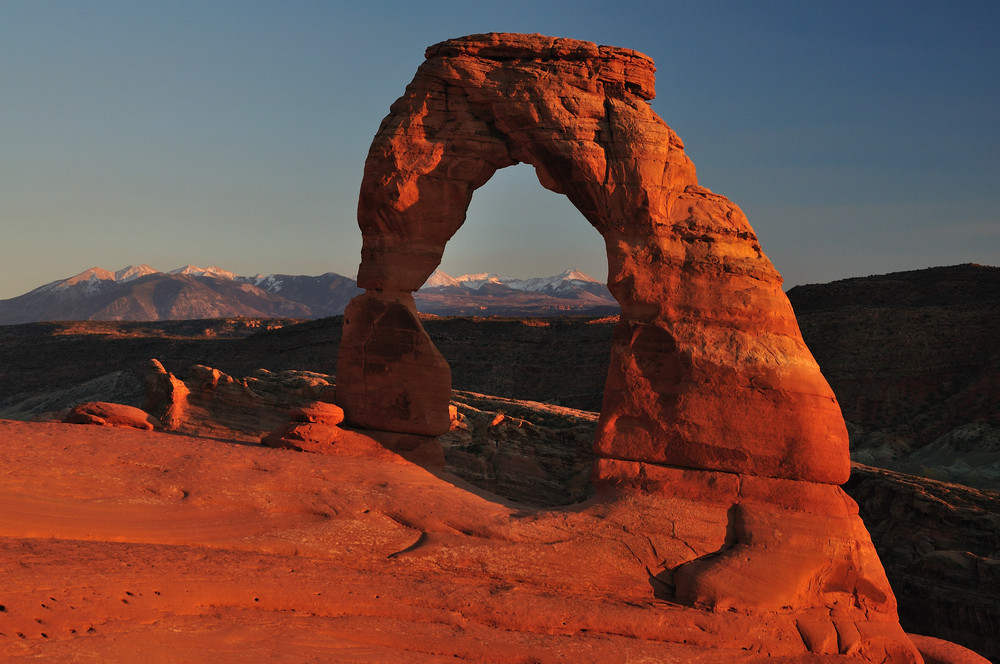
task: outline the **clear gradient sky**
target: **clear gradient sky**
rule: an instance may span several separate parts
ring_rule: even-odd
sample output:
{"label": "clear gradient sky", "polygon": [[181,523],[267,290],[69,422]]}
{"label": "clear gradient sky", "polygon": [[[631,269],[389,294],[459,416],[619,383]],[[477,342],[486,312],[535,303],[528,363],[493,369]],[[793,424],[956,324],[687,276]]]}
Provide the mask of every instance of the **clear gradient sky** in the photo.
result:
{"label": "clear gradient sky", "polygon": [[[489,31],[534,32],[638,49],[655,59],[658,69],[654,110],[683,138],[702,184],[740,204],[787,285],[965,262],[1000,263],[1000,2],[750,2],[508,1],[501,2],[174,0],[0,0],[0,300],[97,265],[112,270],[143,262],[163,271],[189,264],[219,266],[237,273],[356,274],[360,248],[355,209],[364,160],[377,127],[422,61],[425,47],[448,38]],[[527,165],[501,171],[475,195],[466,224],[448,247],[441,268],[452,275],[486,270],[516,277],[547,276],[575,266],[597,278],[607,277],[601,237],[564,198],[542,189]]]}

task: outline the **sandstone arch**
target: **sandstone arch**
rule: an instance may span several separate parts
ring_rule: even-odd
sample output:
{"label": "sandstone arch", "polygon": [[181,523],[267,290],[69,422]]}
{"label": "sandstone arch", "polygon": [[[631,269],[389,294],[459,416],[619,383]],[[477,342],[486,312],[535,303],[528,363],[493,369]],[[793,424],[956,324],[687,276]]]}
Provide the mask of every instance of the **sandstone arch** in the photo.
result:
{"label": "sandstone arch", "polygon": [[368,429],[435,436],[449,429],[450,371],[419,323],[412,296],[440,262],[445,245],[462,224],[473,193],[498,169],[520,162],[532,164],[543,187],[565,194],[605,239],[609,263],[609,287],[621,305],[595,448],[598,458],[592,476],[597,484],[622,486],[599,497],[612,504],[637,489],[664,509],[647,538],[688,521],[692,508],[713,513],[707,525],[719,547],[662,561],[654,549],[646,565],[651,593],[701,608],[793,615],[805,651],[853,655],[869,661],[920,662],[920,658],[898,625],[895,600],[856,506],[838,486],[850,475],[846,429],[834,396],[805,345],[778,276],[738,207],[700,186],[680,140],[650,108],[654,70],[651,60],[634,51],[536,35],[490,34],[455,39],[430,47],[415,77],[379,128],[366,162],[358,213],[364,240],[358,283],[367,290],[347,307],[338,365],[337,398],[351,424]]}
{"label": "sandstone arch", "polygon": [[450,40],[430,47],[414,78],[378,130],[366,162],[358,215],[364,241],[358,283],[367,291],[348,306],[338,366],[338,399],[352,424],[366,428],[431,435],[447,431],[450,372],[417,319],[412,295],[439,264],[446,244],[462,224],[473,193],[499,169],[521,162],[533,165],[542,186],[565,195],[605,239],[609,263],[609,287],[622,306],[621,321],[615,331],[605,397],[595,449],[602,460],[594,471],[598,481],[644,474],[645,463],[839,484],[850,474],[846,431],[836,400],[805,345],[777,274],[741,211],[727,199],[701,187],[680,139],[650,108],[655,71],[651,60],[635,51],[537,35],[489,34]]}

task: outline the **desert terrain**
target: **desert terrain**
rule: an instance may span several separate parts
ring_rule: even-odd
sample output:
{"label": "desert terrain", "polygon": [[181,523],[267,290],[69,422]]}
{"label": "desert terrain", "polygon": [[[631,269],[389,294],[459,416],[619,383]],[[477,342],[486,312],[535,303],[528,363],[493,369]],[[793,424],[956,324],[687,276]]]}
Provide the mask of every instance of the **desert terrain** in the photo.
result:
{"label": "desert terrain", "polygon": [[[974,448],[993,434],[990,406],[996,373],[958,365],[931,347],[916,354],[927,401],[958,393],[934,424],[897,422],[881,396],[842,387],[846,409],[810,349],[782,280],[737,204],[701,185],[681,139],[647,104],[656,96],[653,59],[630,49],[533,34],[487,32],[430,45],[413,79],[380,126],[365,163],[357,211],[363,241],[357,286],[341,320],[295,325],[285,320],[116,325],[44,324],[0,330],[9,366],[0,400],[4,445],[0,539],[10,550],[0,592],[0,645],[13,661],[239,661],[248,657],[281,661],[865,662],[952,664],[986,661],[962,644],[996,656],[998,563],[992,487],[995,457]],[[608,254],[608,290],[621,306],[616,320],[506,320],[493,327],[494,345],[477,319],[470,334],[448,337],[469,322],[422,317],[413,296],[441,263],[445,246],[465,220],[473,193],[503,167],[530,163],[543,187],[566,196],[603,237]],[[855,500],[840,487],[852,480],[851,449],[857,461],[917,464],[985,491],[855,467]],[[869,372],[884,359],[869,342],[848,367]],[[808,291],[798,305],[836,320],[825,297]],[[892,371],[902,404],[920,391]],[[587,361],[590,344],[610,346],[608,362]],[[448,361],[458,342],[481,359]],[[908,594],[897,599],[880,552]],[[993,345],[974,346],[973,356],[991,366]],[[873,541],[859,503],[877,520]],[[343,330],[332,354],[330,328]]]}
{"label": "desert terrain", "polygon": [[640,499],[627,510],[597,501],[563,510],[530,509],[485,493],[442,473],[434,473],[375,446],[338,456],[316,455],[210,439],[129,429],[4,421],[0,426],[4,438],[2,542],[4,553],[0,647],[6,661],[238,662],[246,660],[375,662],[390,661],[719,661],[759,661],[753,645],[761,630],[776,629],[663,603],[635,584],[646,550],[652,545],[633,532],[663,507]]}
{"label": "desert terrain", "polygon": [[[425,322],[455,368],[456,382],[455,405],[463,425],[441,439],[443,458],[404,452],[416,464],[372,441],[323,455],[259,446],[260,435],[286,419],[289,402],[319,397],[332,377],[289,367],[331,368],[340,321],[234,320],[142,323],[71,323],[1,328],[6,407],[37,409],[25,419],[59,420],[74,404],[95,399],[142,405],[148,358],[158,357],[181,376],[190,365],[214,363],[250,380],[267,407],[250,413],[247,402],[210,393],[184,433],[167,433],[44,422],[4,421],[3,542],[10,551],[0,599],[0,649],[14,661],[243,661],[248,651],[280,661],[639,661],[750,661],[807,657],[803,652],[761,650],[784,626],[690,609],[657,596],[647,573],[670,549],[638,533],[663,532],[662,515],[683,506],[690,534],[694,546],[715,547],[690,517],[706,506],[636,494],[626,498],[595,494],[588,480],[596,412],[530,400],[487,396],[485,390],[514,392],[525,367],[524,391],[533,395],[562,393],[573,403],[600,403],[599,362],[614,323],[605,319],[429,319]],[[987,575],[996,556],[998,499],[990,493],[856,465],[847,489],[857,499],[899,600],[904,628],[987,651],[996,621],[996,585]]]}

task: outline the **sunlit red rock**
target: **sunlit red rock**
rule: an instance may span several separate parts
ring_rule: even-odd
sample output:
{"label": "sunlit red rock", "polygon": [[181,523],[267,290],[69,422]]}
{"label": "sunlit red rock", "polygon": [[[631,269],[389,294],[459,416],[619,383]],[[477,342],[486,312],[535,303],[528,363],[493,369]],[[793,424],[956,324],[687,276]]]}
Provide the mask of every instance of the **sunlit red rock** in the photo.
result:
{"label": "sunlit red rock", "polygon": [[[403,460],[360,432],[343,453],[311,454],[173,433],[0,420],[0,589],[0,659],[7,661],[160,661],[164,656],[196,663],[229,664],[248,660],[427,662],[624,661],[832,664],[862,661],[915,661],[866,656],[893,624],[870,621],[859,625],[827,613],[707,611],[655,597],[650,574],[662,566],[709,555],[725,544],[728,505],[690,496],[648,492],[608,495],[565,509],[533,509],[504,500]],[[829,650],[832,633],[859,647],[852,655],[816,655]]]}
{"label": "sunlit red rock", "polygon": [[120,404],[103,402],[87,402],[72,408],[65,418],[64,422],[78,424],[88,424],[117,427],[130,427],[145,430],[151,430],[162,425],[159,421],[144,411],[138,408]]}
{"label": "sunlit red rock", "polygon": [[717,505],[716,524],[707,530],[720,540],[716,549],[646,565],[653,587],[667,597],[715,611],[794,612],[802,621],[797,634],[812,652],[859,655],[871,661],[920,661],[898,624],[894,597],[854,503],[836,486],[849,478],[847,434],[836,400],[805,345],[778,276],[741,211],[727,199],[700,186],[679,137],[650,109],[654,69],[651,60],[634,51],[536,35],[488,34],[452,40],[430,47],[414,78],[382,124],[368,154],[359,202],[359,222],[364,240],[358,284],[368,291],[354,300],[347,311],[339,359],[337,399],[349,424],[388,431],[435,435],[447,431],[450,375],[419,322],[411,296],[439,265],[446,244],[462,225],[473,193],[500,168],[523,162],[533,165],[542,186],[566,196],[606,240],[610,289],[621,305],[595,448],[598,458],[591,475],[596,485],[625,502],[635,493],[694,497],[700,506]]}
{"label": "sunlit red rock", "polygon": [[187,404],[187,397],[190,391],[183,382],[165,369],[161,362],[152,358],[148,363],[148,372],[145,377],[145,400],[142,408],[160,419],[165,429],[172,430],[178,428],[186,416]]}
{"label": "sunlit red rock", "polygon": [[[340,361],[338,394],[350,421],[366,427],[440,434],[429,422],[446,422],[445,373],[438,364],[419,381],[409,378],[423,364],[399,360],[413,348],[430,346],[416,316],[406,317],[402,340],[374,324],[389,302],[404,302],[439,265],[445,245],[462,225],[474,190],[485,184],[497,169],[521,162],[533,164],[542,186],[565,195],[605,238],[609,263],[609,286],[621,305],[596,450],[604,457],[838,484],[849,475],[846,431],[835,398],[803,342],[777,273],[764,254],[742,212],[728,200],[701,187],[679,137],[652,111],[653,61],[635,51],[537,35],[488,34],[453,40],[430,47],[414,78],[382,124],[370,150],[360,194],[359,220],[364,240],[358,284],[369,291],[348,312]],[[388,403],[369,405],[383,387],[394,390]],[[394,413],[380,426],[376,412]]]}
{"label": "sunlit red rock", "polygon": [[422,328],[411,293],[371,291],[354,298],[345,310],[345,324],[338,361],[336,401],[344,410],[349,424],[378,430],[427,435],[441,435],[449,430],[451,422],[448,406],[451,393],[451,376],[448,365]]}

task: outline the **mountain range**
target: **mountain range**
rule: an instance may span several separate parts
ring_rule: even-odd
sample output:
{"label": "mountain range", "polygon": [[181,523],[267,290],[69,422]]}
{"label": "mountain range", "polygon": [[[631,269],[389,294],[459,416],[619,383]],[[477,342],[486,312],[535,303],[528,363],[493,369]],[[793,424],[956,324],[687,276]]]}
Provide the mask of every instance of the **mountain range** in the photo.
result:
{"label": "mountain range", "polygon": [[[318,318],[342,314],[350,299],[361,292],[353,279],[331,272],[317,276],[293,275],[269,275],[241,276],[215,266],[204,268],[189,265],[164,273],[146,265],[126,267],[113,272],[96,266],[69,278],[48,283],[20,296],[0,301],[0,325],[59,320],[103,320],[144,321],[247,317]],[[618,306],[605,285],[577,270],[568,270],[552,277],[517,280],[484,273],[452,277],[438,270],[414,297],[420,312],[441,315],[493,315],[526,316],[575,314],[600,315],[618,312]]]}
{"label": "mountain range", "polygon": [[414,294],[418,310],[424,313],[443,315],[551,316],[556,315],[605,315],[618,313],[620,307],[605,284],[576,269],[570,269],[560,274],[543,278],[517,279],[487,273],[469,274],[458,277],[452,277],[438,270],[433,273],[421,289]]}

